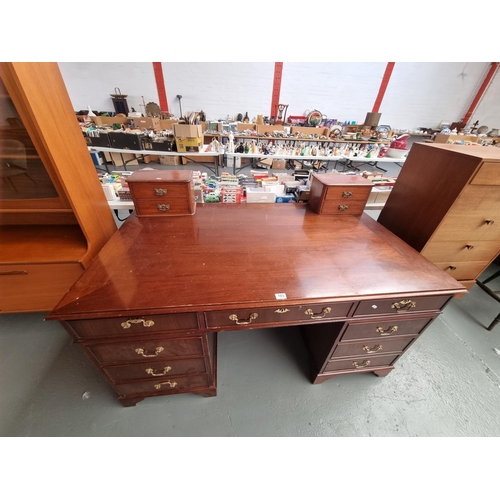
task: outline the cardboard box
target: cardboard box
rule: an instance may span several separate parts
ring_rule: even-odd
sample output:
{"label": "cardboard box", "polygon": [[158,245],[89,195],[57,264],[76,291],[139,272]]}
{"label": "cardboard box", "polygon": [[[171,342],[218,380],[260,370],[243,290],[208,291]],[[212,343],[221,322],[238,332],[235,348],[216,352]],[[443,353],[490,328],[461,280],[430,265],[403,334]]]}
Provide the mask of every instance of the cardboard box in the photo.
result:
{"label": "cardboard box", "polygon": [[187,152],[191,152],[198,153],[203,151],[204,147],[203,141],[202,137],[191,137],[182,139],[176,137],[177,151],[182,153]]}
{"label": "cardboard box", "polygon": [[161,130],[173,130],[173,125],[178,122],[178,119],[160,119],[160,124]]}
{"label": "cardboard box", "polygon": [[180,165],[180,157],[178,156],[167,156],[163,155],[161,156],[160,157],[160,164],[164,165],[175,166]]}
{"label": "cardboard box", "polygon": [[291,132],[292,134],[296,134],[298,132],[302,133],[306,135],[312,135],[316,134],[319,136],[326,135],[328,138],[329,134],[329,129],[328,129],[324,127],[308,127],[292,126]]}
{"label": "cardboard box", "polygon": [[257,133],[259,134],[263,134],[267,132],[269,133],[273,133],[275,131],[283,131],[285,130],[285,126],[281,125],[257,125]]}
{"label": "cardboard box", "polygon": [[283,170],[287,169],[286,168],[286,160],[284,159],[274,159],[272,162],[272,169]]}
{"label": "cardboard box", "polygon": [[288,195],[278,195],[276,198],[276,203],[290,203],[295,201],[295,197],[291,194],[286,194]]}
{"label": "cardboard box", "polygon": [[475,136],[468,135],[448,134],[442,134],[440,133],[436,135],[434,142],[437,143],[444,143],[446,144],[449,140],[452,141],[459,141],[463,140],[464,141],[477,142],[479,137]]}
{"label": "cardboard box", "polygon": [[174,137],[183,139],[187,138],[202,138],[202,125],[192,125],[173,123]]}
{"label": "cardboard box", "polygon": [[237,126],[237,131],[254,130],[256,130],[257,125],[256,124],[248,123],[238,123]]}
{"label": "cardboard box", "polygon": [[125,167],[132,166],[138,166],[139,164],[136,158],[137,158],[135,154],[127,153],[119,153],[114,152],[110,153],[112,162],[116,167],[120,167],[125,166]]}
{"label": "cardboard box", "polygon": [[102,116],[97,116],[95,117],[90,117],[91,121],[94,122],[97,126],[111,125],[115,123],[122,124],[128,124],[131,122],[130,121],[127,117],[123,116],[108,117]]}
{"label": "cardboard box", "polygon": [[162,130],[160,124],[160,118],[143,117],[133,118],[134,127],[141,130],[145,130],[145,129],[158,131]]}
{"label": "cardboard box", "polygon": [[157,155],[144,155],[144,163],[147,164],[151,162],[158,162],[160,161],[160,157]]}
{"label": "cardboard box", "polygon": [[276,194],[270,191],[265,188],[259,188],[247,187],[246,189],[247,203],[275,203],[276,198]]}

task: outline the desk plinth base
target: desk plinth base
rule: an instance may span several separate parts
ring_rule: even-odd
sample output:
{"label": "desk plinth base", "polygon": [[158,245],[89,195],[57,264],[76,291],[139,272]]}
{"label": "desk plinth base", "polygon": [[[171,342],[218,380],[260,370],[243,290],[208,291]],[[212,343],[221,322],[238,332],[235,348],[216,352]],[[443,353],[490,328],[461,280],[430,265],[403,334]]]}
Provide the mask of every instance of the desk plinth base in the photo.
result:
{"label": "desk plinth base", "polygon": [[118,399],[122,405],[122,406],[127,407],[132,407],[144,400],[147,397],[151,397],[164,396],[172,394],[191,393],[199,395],[205,397],[215,397],[217,394],[217,387],[212,387],[212,388],[195,391],[192,390],[188,391],[182,391],[174,392],[167,394],[159,394],[155,396],[150,395],[141,397],[129,398],[121,396]]}

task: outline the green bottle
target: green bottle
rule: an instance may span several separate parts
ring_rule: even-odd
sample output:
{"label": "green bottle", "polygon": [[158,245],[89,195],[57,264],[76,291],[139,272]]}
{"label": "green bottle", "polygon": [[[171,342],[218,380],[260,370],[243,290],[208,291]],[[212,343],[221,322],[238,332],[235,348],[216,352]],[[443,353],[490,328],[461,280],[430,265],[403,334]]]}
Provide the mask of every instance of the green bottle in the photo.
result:
{"label": "green bottle", "polygon": [[249,148],[248,143],[245,143],[245,147],[244,152],[247,153],[249,152]]}

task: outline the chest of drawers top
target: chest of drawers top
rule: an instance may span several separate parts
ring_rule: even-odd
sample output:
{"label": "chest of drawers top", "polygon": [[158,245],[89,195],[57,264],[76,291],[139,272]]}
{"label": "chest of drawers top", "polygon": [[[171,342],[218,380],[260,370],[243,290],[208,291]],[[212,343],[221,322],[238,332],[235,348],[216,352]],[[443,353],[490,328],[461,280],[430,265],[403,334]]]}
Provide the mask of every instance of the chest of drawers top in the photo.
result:
{"label": "chest of drawers top", "polygon": [[[463,291],[463,287],[367,215],[358,217],[318,215],[305,205],[199,205],[196,215],[189,217],[130,217],[115,234],[91,265],[51,313],[49,319],[64,320],[115,317],[155,314],[194,313],[270,308],[310,305],[314,315],[321,314],[324,306],[334,308],[334,303],[425,295],[431,296],[452,295]],[[249,319],[242,312],[237,321]]]}

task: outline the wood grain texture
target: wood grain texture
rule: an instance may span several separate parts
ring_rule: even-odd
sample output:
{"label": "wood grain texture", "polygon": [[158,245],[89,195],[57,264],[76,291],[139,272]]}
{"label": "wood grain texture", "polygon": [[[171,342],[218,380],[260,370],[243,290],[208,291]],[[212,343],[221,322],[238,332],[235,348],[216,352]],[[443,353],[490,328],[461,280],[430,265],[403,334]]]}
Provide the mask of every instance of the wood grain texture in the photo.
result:
{"label": "wood grain texture", "polygon": [[[223,310],[238,308],[271,307],[345,301],[351,297],[376,298],[404,296],[408,294],[441,295],[459,293],[464,289],[455,281],[367,215],[357,217],[316,215],[305,205],[201,205],[194,217],[144,218],[130,217],[103,249],[87,271],[50,315],[50,319],[72,319],[85,317],[91,312],[94,317],[109,317],[137,312],[148,313]],[[275,297],[278,293],[286,294],[286,301]]]}

